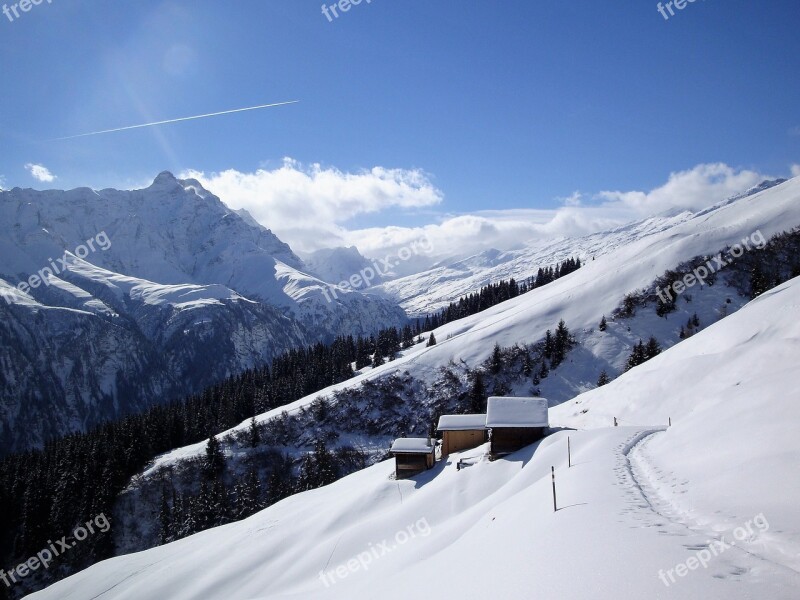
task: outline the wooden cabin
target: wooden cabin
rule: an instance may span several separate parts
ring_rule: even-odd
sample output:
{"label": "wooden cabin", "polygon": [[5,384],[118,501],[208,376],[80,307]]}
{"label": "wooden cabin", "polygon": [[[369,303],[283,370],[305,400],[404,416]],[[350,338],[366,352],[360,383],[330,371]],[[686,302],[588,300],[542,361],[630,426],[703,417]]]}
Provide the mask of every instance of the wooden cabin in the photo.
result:
{"label": "wooden cabin", "polygon": [[390,451],[395,456],[396,464],[396,479],[404,479],[408,478],[432,468],[435,463],[435,450],[436,446],[433,440],[429,438],[398,438],[393,444]]}
{"label": "wooden cabin", "polygon": [[444,415],[440,417],[437,429],[442,435],[442,448],[441,453],[442,459],[452,453],[477,447],[484,443],[488,440],[488,431],[486,425],[486,414],[468,414],[466,415]]}
{"label": "wooden cabin", "polygon": [[541,398],[489,397],[487,405],[487,412],[486,425],[490,432],[490,451],[492,455],[506,454],[516,451],[541,439],[546,433],[549,427],[548,406],[548,400]]}

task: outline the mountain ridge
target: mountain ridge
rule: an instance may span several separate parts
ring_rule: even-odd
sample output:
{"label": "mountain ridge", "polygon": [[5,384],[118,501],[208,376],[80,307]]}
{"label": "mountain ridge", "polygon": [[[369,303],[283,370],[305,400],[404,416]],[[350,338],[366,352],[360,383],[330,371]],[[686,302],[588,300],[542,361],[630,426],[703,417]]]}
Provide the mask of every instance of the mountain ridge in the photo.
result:
{"label": "mountain ridge", "polygon": [[[0,192],[0,291],[5,343],[0,352],[0,408],[0,452],[41,445],[50,436],[68,433],[161,402],[199,391],[234,374],[266,362],[290,348],[331,340],[338,335],[369,335],[383,327],[406,323],[405,313],[388,299],[338,288],[306,273],[303,261],[272,232],[238,214],[194,180],[180,180],[165,170],[146,188],[135,190],[9,190]],[[64,310],[69,310],[75,339],[63,325]],[[336,289],[335,303],[327,300],[331,288]],[[32,375],[16,384],[18,372]]]}

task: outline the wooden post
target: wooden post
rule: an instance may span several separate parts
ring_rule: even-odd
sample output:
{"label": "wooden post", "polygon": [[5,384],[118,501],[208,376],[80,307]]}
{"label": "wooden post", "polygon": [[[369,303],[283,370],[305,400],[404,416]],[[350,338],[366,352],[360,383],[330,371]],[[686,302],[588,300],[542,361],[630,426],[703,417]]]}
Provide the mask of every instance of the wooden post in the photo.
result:
{"label": "wooden post", "polygon": [[571,447],[570,438],[568,435],[568,468],[571,468]]}
{"label": "wooden post", "polygon": [[671,427],[672,426],[671,417],[669,419],[669,427]]}
{"label": "wooden post", "polygon": [[551,468],[552,484],[553,498],[553,502],[554,512],[557,512],[557,505],[556,488],[554,471],[554,467],[552,465]]}

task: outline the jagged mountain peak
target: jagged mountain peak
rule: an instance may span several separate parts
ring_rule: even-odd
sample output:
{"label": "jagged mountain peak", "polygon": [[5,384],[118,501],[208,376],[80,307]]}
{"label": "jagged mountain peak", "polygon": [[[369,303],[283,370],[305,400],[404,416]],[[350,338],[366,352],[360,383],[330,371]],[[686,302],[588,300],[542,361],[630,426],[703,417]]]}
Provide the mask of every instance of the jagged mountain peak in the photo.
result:
{"label": "jagged mountain peak", "polygon": [[[147,189],[12,190],[4,193],[0,208],[0,296],[0,315],[5,326],[0,328],[0,452],[40,444],[47,437],[71,432],[129,409],[140,410],[155,402],[195,392],[225,377],[264,362],[291,347],[325,341],[342,334],[371,334],[381,328],[406,322],[404,312],[392,301],[342,289],[331,295],[329,285],[306,274],[306,267],[288,245],[247,215],[233,210],[194,180],[181,180],[164,170]],[[27,429],[14,431],[15,415],[27,410]],[[65,332],[83,330],[86,343],[76,344]],[[25,384],[17,383],[18,372],[26,372]]]}
{"label": "jagged mountain peak", "polygon": [[173,173],[167,170],[160,172],[154,180],[152,186],[158,186],[180,184],[180,181],[175,177]]}

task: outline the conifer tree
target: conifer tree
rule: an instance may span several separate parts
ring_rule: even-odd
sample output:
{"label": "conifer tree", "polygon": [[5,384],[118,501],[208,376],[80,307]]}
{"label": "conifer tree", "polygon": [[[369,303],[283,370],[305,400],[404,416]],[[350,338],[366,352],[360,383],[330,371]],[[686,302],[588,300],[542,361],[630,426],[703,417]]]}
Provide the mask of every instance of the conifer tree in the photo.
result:
{"label": "conifer tree", "polygon": [[750,271],[750,281],[751,297],[755,298],[768,290],[770,286],[766,275],[763,271],[759,262],[755,262]]}
{"label": "conifer tree", "polygon": [[301,466],[298,484],[298,489],[301,491],[311,490],[334,482],[338,476],[338,472],[335,464],[333,455],[329,452],[323,440],[316,440],[313,452],[306,455]]}
{"label": "conifer tree", "polygon": [[261,509],[261,484],[255,469],[251,469],[244,477],[240,478],[234,488],[235,499],[236,501],[235,516],[239,519],[247,518],[256,512]]}
{"label": "conifer tree", "polygon": [[255,448],[259,446],[261,440],[260,437],[260,433],[258,425],[254,416],[251,418],[250,425],[248,432],[248,440],[250,448]]}
{"label": "conifer tree", "polygon": [[571,344],[571,340],[569,331],[564,320],[562,318],[558,325],[554,338],[552,355],[552,367],[554,368],[562,363]]}
{"label": "conifer tree", "polygon": [[554,350],[554,345],[552,333],[548,328],[545,335],[544,347],[543,352],[545,357],[551,358]]}
{"label": "conifer tree", "polygon": [[652,336],[649,338],[644,354],[645,354],[644,361],[651,359],[660,354],[662,350],[660,345],[654,336]]}
{"label": "conifer tree", "polygon": [[159,512],[159,522],[160,528],[159,537],[159,541],[162,545],[173,540],[173,525],[172,521],[173,517],[168,498],[166,486],[162,488],[161,502]]}
{"label": "conifer tree", "polygon": [[523,355],[522,365],[524,377],[530,377],[532,373],[533,369],[533,365],[530,353],[526,350]]}
{"label": "conifer tree", "polygon": [[484,412],[486,408],[487,395],[482,372],[478,370],[474,372],[472,385],[469,393],[470,411],[476,414],[480,414]]}
{"label": "conifer tree", "polygon": [[220,443],[216,436],[211,435],[207,444],[204,465],[204,470],[205,474],[208,479],[217,479],[225,469],[225,456]]}
{"label": "conifer tree", "polygon": [[406,325],[403,329],[402,338],[402,345],[403,349],[407,349],[413,346],[414,340],[413,335],[413,331],[410,325]]}
{"label": "conifer tree", "polygon": [[492,355],[490,361],[490,366],[492,374],[499,374],[501,370],[503,365],[502,352],[498,342],[494,347]]}
{"label": "conifer tree", "polygon": [[643,343],[640,339],[634,346],[631,355],[630,355],[626,365],[626,371],[631,369],[637,366],[642,364],[646,359],[646,351]]}
{"label": "conifer tree", "polygon": [[275,503],[290,495],[294,487],[292,473],[292,461],[287,455],[283,454],[272,463],[272,470],[267,480],[266,501],[268,505]]}
{"label": "conifer tree", "polygon": [[547,378],[549,374],[549,371],[546,360],[543,360],[542,363],[538,376],[540,380]]}

